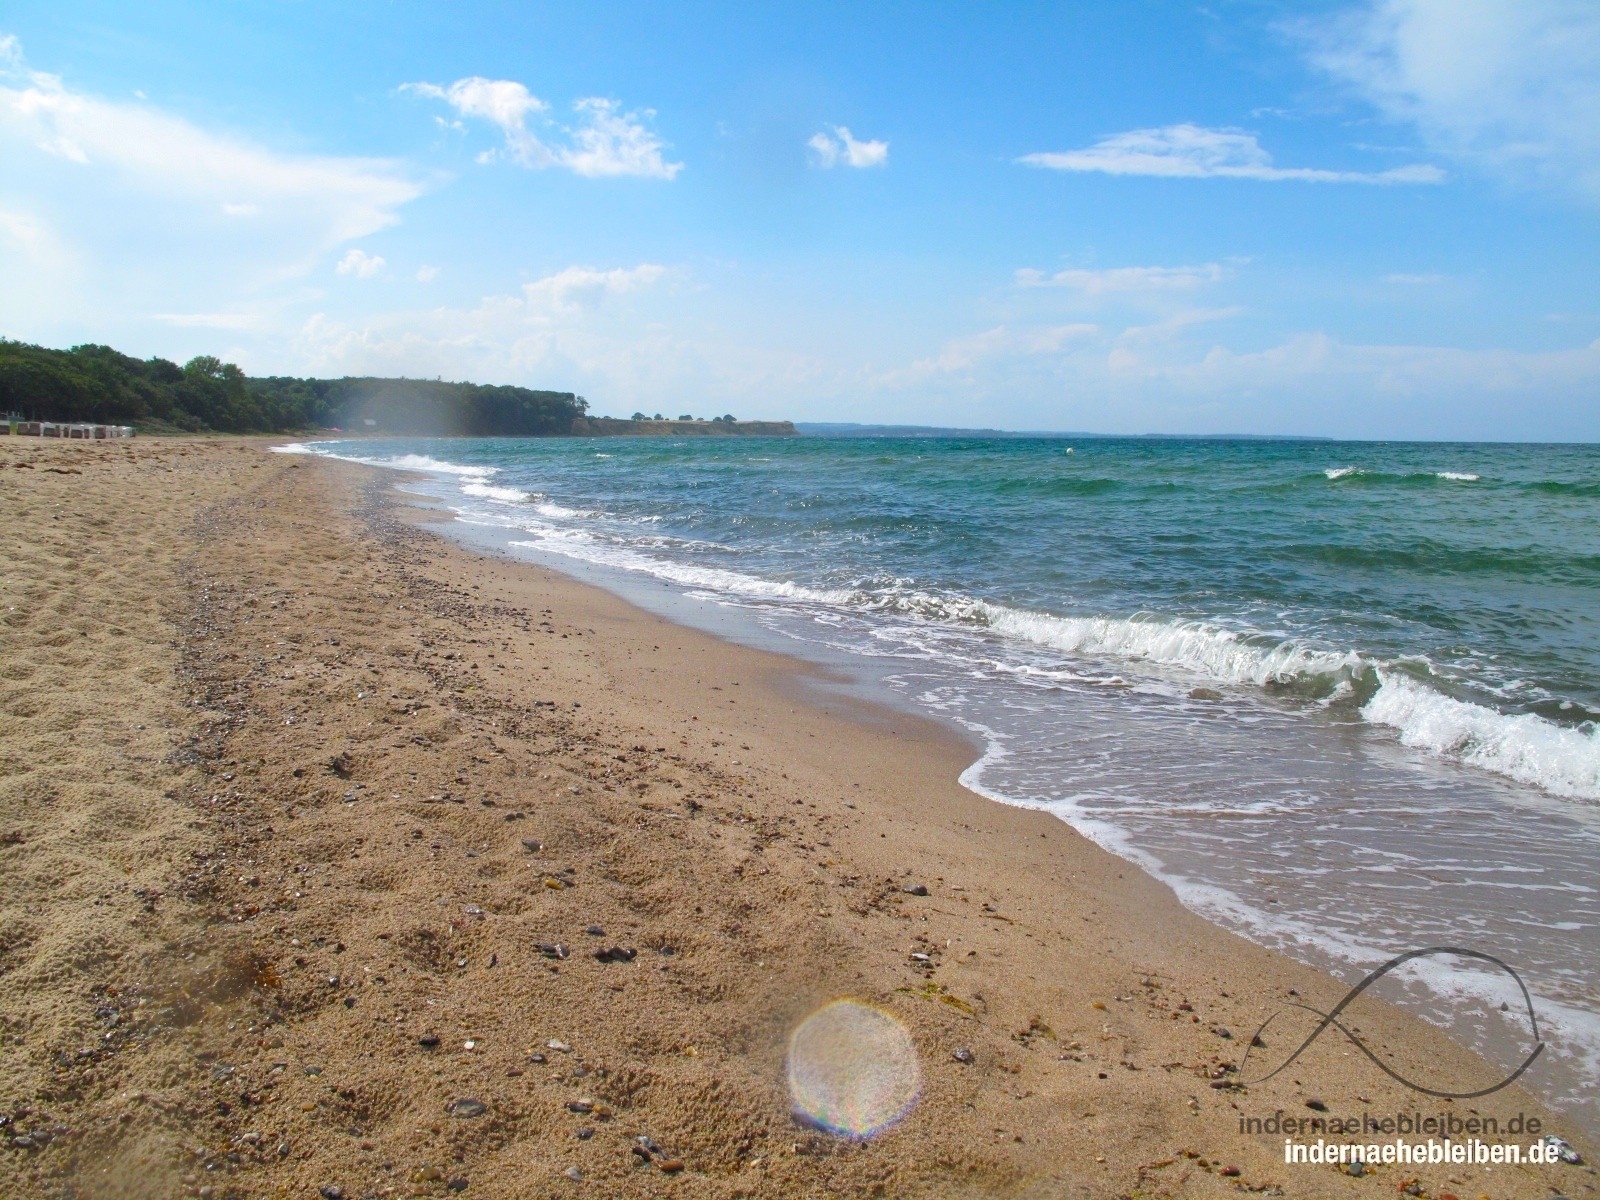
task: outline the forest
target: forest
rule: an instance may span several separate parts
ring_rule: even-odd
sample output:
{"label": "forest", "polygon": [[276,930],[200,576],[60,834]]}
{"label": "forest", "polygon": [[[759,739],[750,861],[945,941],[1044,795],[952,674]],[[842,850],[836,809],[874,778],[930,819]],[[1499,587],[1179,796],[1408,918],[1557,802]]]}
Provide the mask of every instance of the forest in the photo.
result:
{"label": "forest", "polygon": [[333,428],[375,433],[492,436],[547,436],[571,434],[574,420],[587,414],[587,401],[573,393],[429,380],[343,377],[336,379],[247,376],[237,365],[201,355],[180,366],[164,358],[137,359],[102,345],[86,344],[62,351],[0,338],[0,411],[29,419],[127,424],[149,431],[261,433]]}

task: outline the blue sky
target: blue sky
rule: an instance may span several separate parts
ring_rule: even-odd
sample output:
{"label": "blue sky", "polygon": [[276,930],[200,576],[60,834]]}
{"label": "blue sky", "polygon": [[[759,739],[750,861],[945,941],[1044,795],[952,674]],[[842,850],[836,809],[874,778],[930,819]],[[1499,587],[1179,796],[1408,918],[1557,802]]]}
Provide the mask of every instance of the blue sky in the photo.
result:
{"label": "blue sky", "polygon": [[578,390],[601,412],[655,411],[1128,432],[1257,432],[1369,437],[1600,439],[1600,7],[1585,0],[1375,0],[1312,4],[885,5],[358,3],[13,3],[0,20],[0,334],[53,345],[100,340],[139,355],[217,353],[255,373],[420,375]]}

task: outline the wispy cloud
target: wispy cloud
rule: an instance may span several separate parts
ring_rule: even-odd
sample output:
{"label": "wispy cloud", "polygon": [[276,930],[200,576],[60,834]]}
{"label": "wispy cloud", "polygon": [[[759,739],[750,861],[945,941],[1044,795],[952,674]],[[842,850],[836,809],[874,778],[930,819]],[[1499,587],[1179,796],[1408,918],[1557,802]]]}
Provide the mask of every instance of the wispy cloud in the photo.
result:
{"label": "wispy cloud", "polygon": [[1110,268],[1098,270],[1077,268],[1048,273],[1032,268],[1019,269],[1014,276],[1018,286],[1030,288],[1055,287],[1070,289],[1091,296],[1133,293],[1163,293],[1192,290],[1222,280],[1229,273],[1219,264],[1212,263],[1195,266],[1166,267],[1158,266]]}
{"label": "wispy cloud", "polygon": [[889,147],[887,141],[875,140],[857,140],[846,126],[833,126],[833,132],[819,131],[808,140],[807,144],[813,153],[813,163],[825,169],[840,165],[856,168],[880,167],[887,164]]}
{"label": "wispy cloud", "polygon": [[340,275],[348,275],[360,279],[372,278],[382,273],[387,268],[387,262],[383,257],[369,255],[359,248],[350,248],[336,266],[336,272]]}
{"label": "wispy cloud", "polygon": [[1394,120],[1410,123],[1433,150],[1507,180],[1600,202],[1600,5],[1576,0],[1365,0],[1332,20],[1295,23],[1290,29],[1309,45],[1312,62]]}
{"label": "wispy cloud", "polygon": [[658,264],[644,263],[634,267],[603,270],[574,266],[523,285],[523,293],[530,305],[550,310],[572,311],[584,303],[608,294],[620,294],[639,290],[657,282],[666,274],[666,268]]}
{"label": "wispy cloud", "polygon": [[[533,169],[559,167],[590,178],[632,176],[673,179],[685,164],[667,161],[663,155],[667,145],[646,124],[656,116],[653,110],[624,111],[618,100],[597,97],[583,98],[573,103],[574,124],[559,127],[548,115],[552,108],[520,82],[469,76],[446,87],[426,82],[404,84],[400,90],[448,103],[460,116],[487,121],[499,128],[504,138],[504,155],[516,164]],[[537,119],[549,128],[543,137],[529,128],[530,119]],[[498,152],[486,151],[479,161],[493,161]]]}
{"label": "wispy cloud", "polygon": [[1142,129],[1109,136],[1090,147],[1077,151],[1032,153],[1017,160],[1023,164],[1053,170],[1171,178],[1226,178],[1273,182],[1285,181],[1389,185],[1441,183],[1445,173],[1433,165],[1409,165],[1378,172],[1365,172],[1277,166],[1254,135],[1237,129],[1214,129],[1187,123],[1158,128]]}
{"label": "wispy cloud", "polygon": [[90,170],[107,172],[144,193],[197,201],[233,217],[261,213],[303,228],[321,250],[395,224],[399,208],[422,193],[422,188],[397,164],[384,160],[284,154],[265,149],[238,137],[211,132],[147,104],[110,101],[68,89],[59,77],[26,68],[15,36],[0,39],[0,138],[15,140],[53,158]]}

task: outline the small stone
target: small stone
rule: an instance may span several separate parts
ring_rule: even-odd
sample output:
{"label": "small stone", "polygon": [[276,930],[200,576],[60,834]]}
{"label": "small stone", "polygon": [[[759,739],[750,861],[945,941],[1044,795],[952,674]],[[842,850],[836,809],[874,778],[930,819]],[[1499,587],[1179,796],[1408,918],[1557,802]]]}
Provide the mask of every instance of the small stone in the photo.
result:
{"label": "small stone", "polygon": [[429,1049],[437,1048],[440,1044],[440,1038],[433,1035],[425,1035],[418,1039],[419,1046]]}
{"label": "small stone", "polygon": [[1239,1177],[1242,1171],[1236,1166],[1229,1165],[1223,1168],[1220,1173],[1224,1177]]}
{"label": "small stone", "polygon": [[1322,1112],[1328,1111],[1328,1106],[1323,1100],[1316,1098],[1307,1098],[1304,1103],[1307,1108],[1315,1111]]}
{"label": "small stone", "polygon": [[540,840],[533,838],[525,838],[520,840],[522,845],[529,853],[539,853],[543,848],[543,844]]}
{"label": "small stone", "polygon": [[292,1146],[290,1142],[285,1141],[278,1144],[276,1151],[279,1158],[286,1158],[292,1153]]}
{"label": "small stone", "polygon": [[666,1173],[673,1174],[684,1170],[685,1166],[684,1162],[680,1159],[676,1158],[670,1158],[660,1161],[659,1166],[662,1171]]}
{"label": "small stone", "polygon": [[644,1164],[653,1161],[653,1156],[651,1151],[643,1145],[636,1144],[630,1147],[630,1151]]}
{"label": "small stone", "polygon": [[533,1052],[528,1055],[528,1061],[537,1064],[545,1064],[548,1060],[544,1054],[537,1052]]}
{"label": "small stone", "polygon": [[578,1114],[588,1114],[594,1111],[594,1104],[591,1100],[585,1099],[578,1099],[567,1102],[565,1106],[568,1111]]}
{"label": "small stone", "polygon": [[22,1135],[12,1139],[12,1145],[17,1148],[26,1150],[35,1148],[36,1144],[32,1138],[26,1135]]}
{"label": "small stone", "polygon": [[546,1044],[548,1049],[563,1053],[570,1052],[571,1048],[568,1044],[558,1039],[552,1038]]}
{"label": "small stone", "polygon": [[319,1188],[319,1194],[326,1200],[342,1200],[343,1196],[342,1189],[335,1185],[327,1185]]}
{"label": "small stone", "polygon": [[464,915],[475,917],[483,917],[484,911],[480,906],[473,904],[463,906],[463,911]]}
{"label": "small stone", "polygon": [[1223,699],[1222,693],[1214,689],[1203,687],[1196,687],[1188,693],[1189,698],[1197,700],[1218,701]]}
{"label": "small stone", "polygon": [[914,952],[909,955],[911,959],[921,964],[931,964],[932,959],[929,954],[922,952]]}
{"label": "small stone", "polygon": [[575,1182],[580,1182],[584,1179],[581,1171],[578,1167],[574,1166],[568,1168],[562,1173],[564,1177]]}
{"label": "small stone", "polygon": [[416,1183],[434,1182],[443,1178],[443,1172],[439,1167],[427,1164],[423,1164],[411,1177],[411,1182]]}
{"label": "small stone", "polygon": [[592,924],[584,930],[589,936],[600,937],[605,937],[605,930],[599,925]]}
{"label": "small stone", "polygon": [[956,1061],[965,1064],[971,1064],[974,1060],[974,1056],[971,1050],[965,1047],[961,1047],[952,1052],[952,1058]]}
{"label": "small stone", "polygon": [[488,1106],[482,1101],[472,1098],[461,1098],[450,1103],[447,1108],[452,1115],[458,1118],[474,1118],[482,1115],[487,1112]]}
{"label": "small stone", "polygon": [[901,891],[905,894],[915,896],[924,897],[929,895],[929,890],[925,885],[920,884],[902,886]]}
{"label": "small stone", "polygon": [[1361,1160],[1357,1160],[1350,1163],[1347,1170],[1349,1175],[1358,1178],[1362,1177],[1366,1172],[1365,1164]]}
{"label": "small stone", "polygon": [[637,950],[632,948],[623,948],[616,946],[595,951],[594,958],[603,963],[630,963],[637,957]]}
{"label": "small stone", "polygon": [[1214,1026],[1211,1030],[1212,1033],[1220,1038],[1231,1040],[1233,1036],[1230,1030],[1222,1026]]}
{"label": "small stone", "polygon": [[636,1138],[636,1145],[640,1147],[647,1152],[647,1156],[661,1153],[660,1148],[648,1135],[641,1135]]}
{"label": "small stone", "polygon": [[460,1193],[466,1190],[468,1186],[468,1180],[464,1177],[454,1177],[447,1180],[445,1185],[448,1191]]}
{"label": "small stone", "polygon": [[595,1131],[591,1128],[585,1127],[579,1129],[575,1135],[578,1140],[582,1141],[586,1141],[590,1139],[595,1135]]}
{"label": "small stone", "polygon": [[1545,1136],[1542,1140],[1548,1149],[1553,1149],[1561,1162],[1571,1165],[1582,1165],[1584,1161],[1580,1153],[1569,1143],[1557,1135],[1550,1134]]}

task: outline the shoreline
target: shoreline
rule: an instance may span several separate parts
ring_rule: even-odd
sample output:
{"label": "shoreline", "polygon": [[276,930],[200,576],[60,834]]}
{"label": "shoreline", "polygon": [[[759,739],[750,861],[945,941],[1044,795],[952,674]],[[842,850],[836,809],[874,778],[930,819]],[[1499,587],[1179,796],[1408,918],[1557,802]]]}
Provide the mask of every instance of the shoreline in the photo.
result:
{"label": "shoreline", "polygon": [[[1327,1009],[1346,989],[1331,978],[1229,934],[1182,908],[1168,889],[1043,812],[1000,806],[959,786],[971,750],[930,721],[797,685],[812,667],[673,624],[551,570],[474,554],[398,516],[386,471],[264,452],[260,441],[183,441],[0,448],[36,469],[4,473],[7,497],[41,519],[15,527],[15,557],[85,609],[128,587],[128,565],[99,521],[108,507],[170,516],[140,535],[162,548],[165,576],[138,583],[145,608],[160,604],[184,632],[175,651],[145,630],[124,682],[99,699],[124,726],[165,724],[171,748],[136,805],[181,830],[141,871],[168,881],[114,890],[121,922],[150,940],[141,965],[121,928],[94,933],[120,951],[69,971],[106,904],[72,873],[112,853],[119,823],[85,843],[83,817],[107,806],[90,779],[47,764],[73,752],[34,715],[31,767],[5,777],[6,881],[54,879],[5,904],[7,924],[56,925],[62,944],[9,952],[0,984],[24,1037],[0,1061],[74,1132],[33,1156],[89,1195],[197,1192],[213,1177],[240,1194],[440,1194],[461,1178],[468,1194],[787,1195],[1205,1195],[1277,1187],[1294,1196],[1360,1195],[1401,1175],[1283,1165],[1280,1138],[1240,1134],[1241,1117],[1409,1113],[1418,1099],[1328,1038],[1284,1076],[1244,1090],[1231,1086],[1249,1032],[1293,995]],[[795,1020],[841,994],[882,1008],[907,1029],[922,1066],[923,1096],[906,1118],[872,1140],[843,1140],[794,1121],[783,1079],[784,1042]],[[1414,1017],[1362,1000],[1358,1026],[1410,1070],[1470,1077],[1487,1065]],[[1429,1194],[1590,1195],[1594,1177],[1583,1167],[1414,1168]],[[82,995],[145,997],[144,1034],[64,1070],[52,1056],[104,1025]],[[1501,1117],[1524,1111],[1585,1148],[1564,1122],[1516,1087],[1444,1108]],[[197,1006],[162,999],[161,975],[215,965]],[[7,661],[49,673],[51,657],[13,635]],[[647,1165],[628,1148],[642,1135],[665,1149]],[[43,1014],[45,992],[61,1001],[53,1035]],[[78,839],[52,859],[57,826]],[[613,943],[636,958],[596,962]],[[86,650],[112,634],[84,628]]]}

